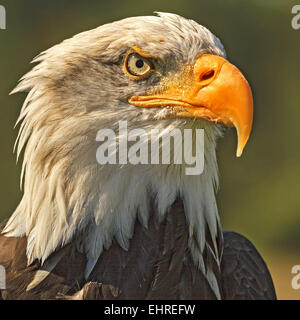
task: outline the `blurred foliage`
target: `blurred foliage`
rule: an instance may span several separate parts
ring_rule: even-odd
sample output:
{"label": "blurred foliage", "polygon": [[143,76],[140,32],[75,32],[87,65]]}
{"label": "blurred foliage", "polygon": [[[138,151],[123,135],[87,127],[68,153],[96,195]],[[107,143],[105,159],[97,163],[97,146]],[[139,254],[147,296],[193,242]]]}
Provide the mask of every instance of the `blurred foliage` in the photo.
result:
{"label": "blurred foliage", "polygon": [[300,177],[299,162],[300,158],[298,121],[300,116],[299,93],[299,74],[300,31],[293,30],[291,26],[291,11],[294,1],[280,0],[261,1],[257,0],[183,0],[163,1],[112,0],[108,1],[51,0],[0,1],[7,9],[7,31],[0,30],[0,147],[1,153],[0,172],[1,218],[8,216],[19,202],[21,195],[19,184],[20,165],[15,166],[15,156],[12,152],[17,132],[13,127],[25,96],[21,94],[12,96],[8,95],[22,75],[30,69],[29,61],[40,52],[65,39],[81,31],[90,29],[111,21],[135,15],[150,15],[155,11],[173,12],[193,19],[206,26],[221,39],[227,51],[228,58],[244,72],[252,87],[255,100],[255,114],[253,130],[250,140],[241,158],[235,158],[236,136],[234,130],[228,130],[223,139],[219,142],[220,188],[218,195],[219,210],[224,227],[243,233],[261,247],[273,246],[292,250],[300,245],[300,211],[299,186]]}

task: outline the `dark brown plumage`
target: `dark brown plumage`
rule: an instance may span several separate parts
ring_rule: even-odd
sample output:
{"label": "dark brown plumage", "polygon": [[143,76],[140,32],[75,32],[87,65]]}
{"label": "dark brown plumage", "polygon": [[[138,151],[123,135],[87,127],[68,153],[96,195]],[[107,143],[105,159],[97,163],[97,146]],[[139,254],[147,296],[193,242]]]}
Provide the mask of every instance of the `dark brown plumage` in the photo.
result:
{"label": "dark brown plumage", "polygon": [[[154,209],[147,230],[137,221],[129,251],[125,251],[115,242],[99,259],[87,282],[83,276],[87,258],[70,245],[51,255],[49,260],[64,251],[64,256],[47,278],[30,291],[25,290],[33,279],[36,272],[41,268],[37,261],[27,267],[26,248],[26,238],[10,238],[0,235],[0,264],[4,265],[7,271],[7,290],[1,290],[2,299],[108,299],[217,299],[202,273],[197,269],[191,259],[187,244],[188,234],[182,201],[178,200],[173,204],[164,221],[160,222],[156,221]],[[226,231],[224,235],[224,248],[219,275],[223,299],[277,299],[270,274],[264,261],[249,240],[239,234]],[[6,222],[1,225],[2,230]]]}

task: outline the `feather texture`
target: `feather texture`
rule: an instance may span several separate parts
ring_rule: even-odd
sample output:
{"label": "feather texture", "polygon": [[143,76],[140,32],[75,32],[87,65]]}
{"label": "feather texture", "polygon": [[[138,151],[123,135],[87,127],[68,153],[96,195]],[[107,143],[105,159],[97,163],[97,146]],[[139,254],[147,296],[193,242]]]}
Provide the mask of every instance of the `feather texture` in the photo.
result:
{"label": "feather texture", "polygon": [[[53,267],[42,280],[39,276],[40,272],[45,270],[45,266],[41,266],[37,261],[27,268],[26,253],[26,238],[7,238],[0,234],[0,264],[6,267],[7,277],[7,290],[0,291],[3,299],[58,299],[79,300],[128,299],[197,299],[214,300],[218,298],[208,280],[207,276],[194,264],[188,244],[189,234],[182,201],[177,200],[171,207],[163,221],[158,221],[152,204],[148,229],[137,221],[128,251],[123,250],[114,240],[110,249],[104,251],[102,255],[98,260],[88,280],[85,280],[83,276],[87,261],[86,257],[78,251],[75,243],[66,247],[51,255],[47,264]],[[219,286],[221,299],[237,300],[242,299],[276,299],[273,283],[266,264],[249,240],[238,234],[231,232],[224,232],[224,249],[219,268],[209,256],[205,254],[204,259],[209,274],[213,274]],[[0,230],[5,226],[3,222]],[[222,250],[223,246],[217,249]]]}
{"label": "feather texture", "polygon": [[[163,221],[168,209],[178,196],[183,199],[190,236],[191,254],[195,264],[204,270],[202,253],[205,247],[205,234],[209,231],[213,244],[211,248],[217,262],[219,257],[216,251],[216,241],[219,225],[215,196],[215,188],[218,183],[218,176],[215,150],[217,138],[221,135],[220,127],[204,120],[164,119],[160,113],[153,110],[143,110],[129,105],[126,101],[128,96],[150,90],[162,90],[166,79],[179,77],[181,66],[191,63],[202,53],[212,53],[225,56],[224,50],[220,42],[210,31],[194,22],[173,14],[160,13],[154,17],[136,17],[109,24],[80,34],[59,44],[40,54],[33,62],[38,64],[22,78],[14,92],[29,92],[19,115],[20,129],[16,145],[17,157],[24,148],[24,157],[21,178],[24,190],[23,198],[3,230],[7,237],[27,237],[26,253],[29,265],[37,259],[42,263],[54,252],[68,244],[79,235],[83,235],[81,248],[88,260],[85,272],[87,278],[104,250],[109,248],[115,238],[123,249],[127,250],[137,219],[146,226],[149,218],[149,195],[155,199],[158,218]],[[99,144],[96,140],[98,130],[108,128],[118,132],[118,119],[128,122],[128,130],[143,128],[148,134],[153,129],[161,130],[161,137],[167,136],[171,130],[205,129],[205,171],[200,177],[185,175],[185,166],[173,163],[166,165],[101,165],[95,160]],[[159,82],[154,78],[145,83],[134,82],[124,74],[120,60],[132,45],[137,45],[164,61],[166,72]],[[170,154],[179,146],[173,145]],[[167,35],[169,41],[163,41]],[[211,279],[213,287],[216,281]]]}

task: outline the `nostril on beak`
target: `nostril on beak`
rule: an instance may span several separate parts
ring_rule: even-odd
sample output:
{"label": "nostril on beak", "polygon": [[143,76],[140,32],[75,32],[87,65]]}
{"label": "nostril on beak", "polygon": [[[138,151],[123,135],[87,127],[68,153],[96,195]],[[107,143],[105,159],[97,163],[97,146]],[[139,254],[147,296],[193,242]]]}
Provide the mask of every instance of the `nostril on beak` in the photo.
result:
{"label": "nostril on beak", "polygon": [[205,81],[209,80],[214,77],[215,73],[215,71],[214,70],[211,70],[207,71],[202,74],[201,75],[199,78],[199,82]]}

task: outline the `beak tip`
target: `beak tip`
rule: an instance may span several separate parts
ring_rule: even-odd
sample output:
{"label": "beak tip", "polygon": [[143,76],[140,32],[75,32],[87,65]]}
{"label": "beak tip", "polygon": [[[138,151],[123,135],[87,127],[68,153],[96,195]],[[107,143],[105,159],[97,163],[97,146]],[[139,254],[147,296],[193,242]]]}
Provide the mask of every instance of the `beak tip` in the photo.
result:
{"label": "beak tip", "polygon": [[241,157],[242,153],[242,151],[238,150],[236,153],[236,157]]}
{"label": "beak tip", "polygon": [[[242,154],[246,143],[241,143],[241,142],[238,137],[238,144],[237,146],[236,157],[241,157]],[[239,135],[238,136],[239,138]]]}

